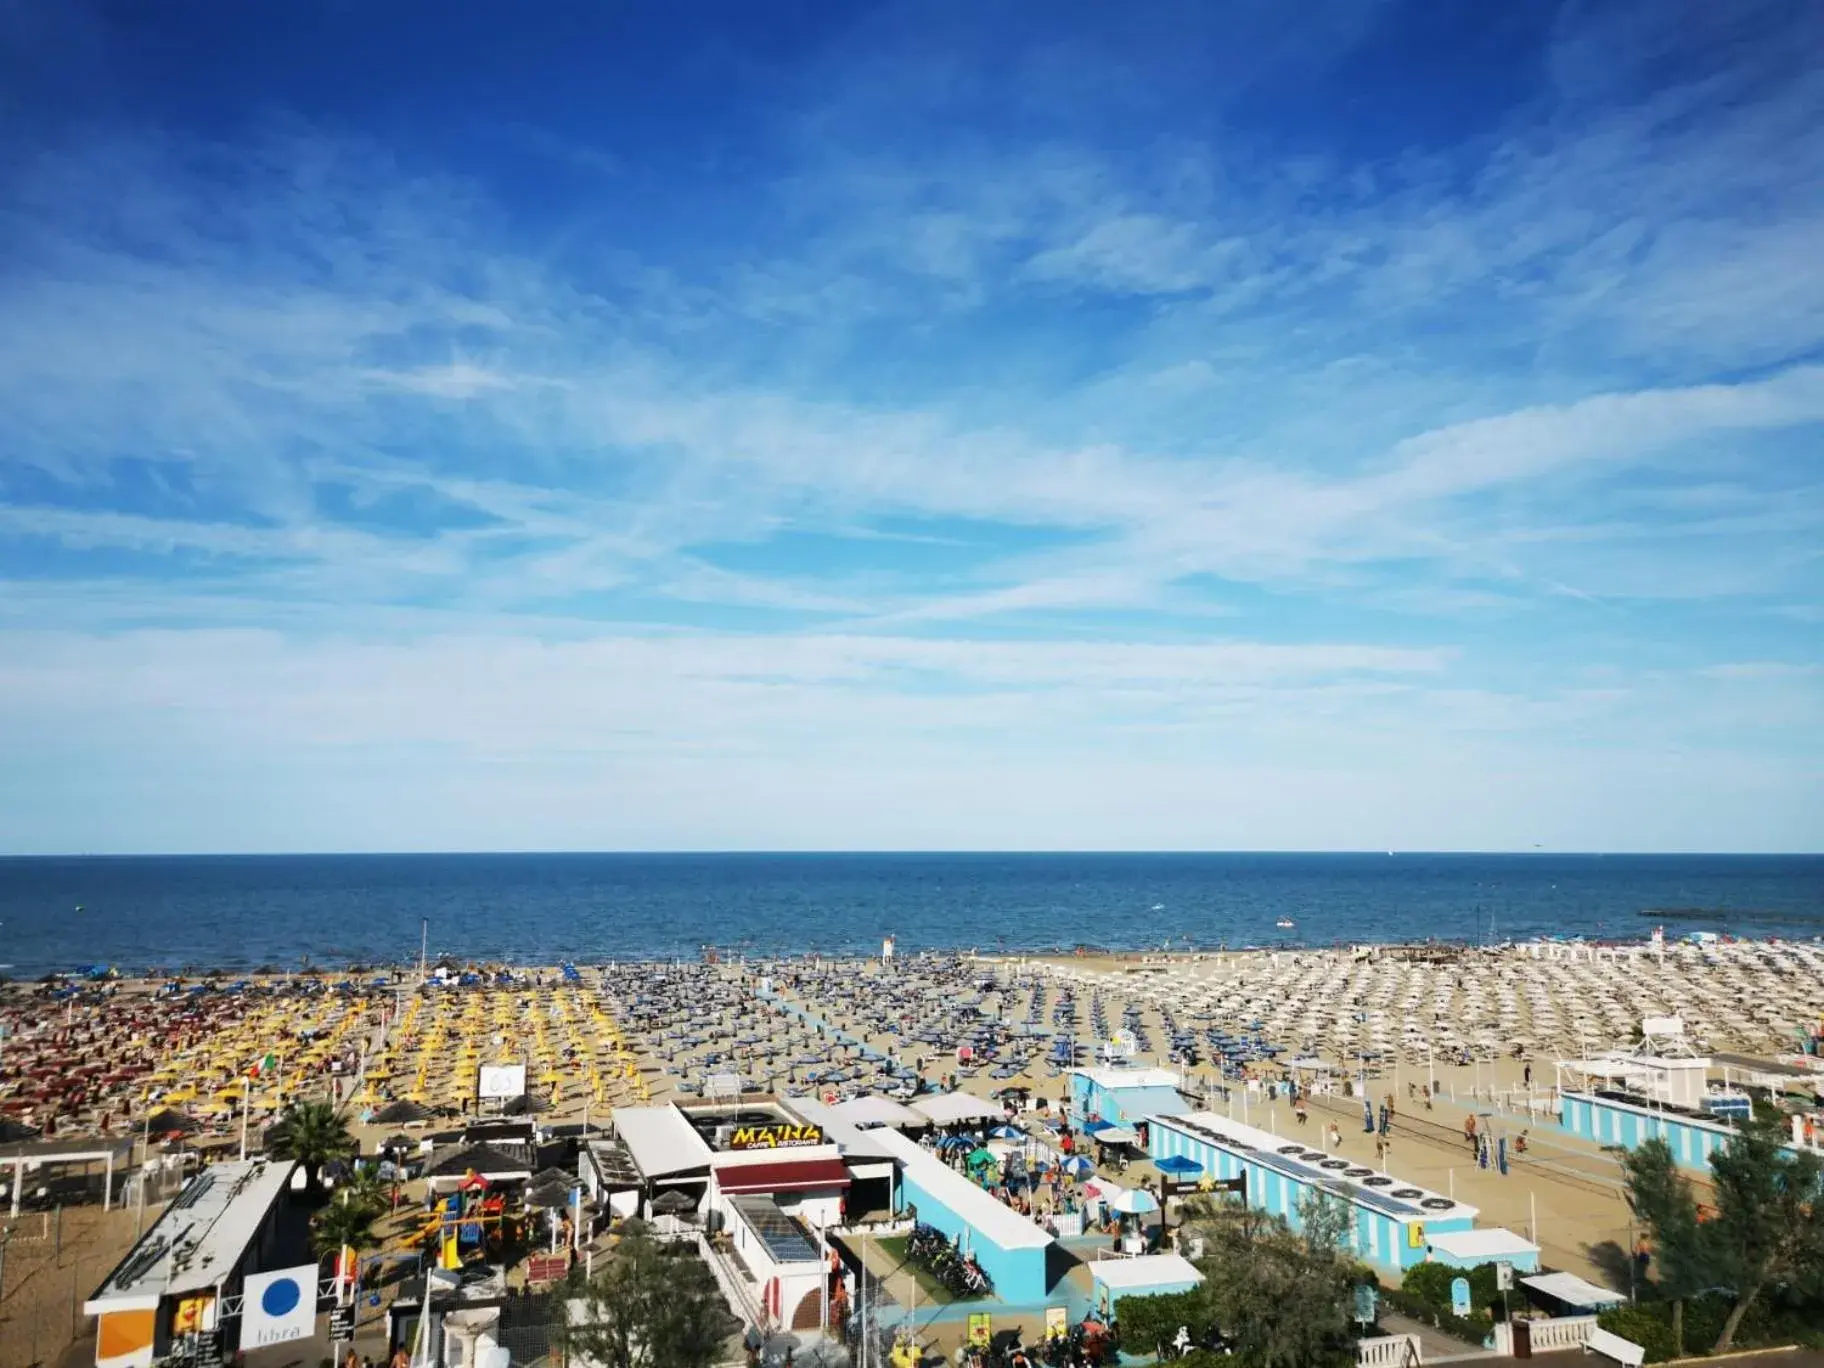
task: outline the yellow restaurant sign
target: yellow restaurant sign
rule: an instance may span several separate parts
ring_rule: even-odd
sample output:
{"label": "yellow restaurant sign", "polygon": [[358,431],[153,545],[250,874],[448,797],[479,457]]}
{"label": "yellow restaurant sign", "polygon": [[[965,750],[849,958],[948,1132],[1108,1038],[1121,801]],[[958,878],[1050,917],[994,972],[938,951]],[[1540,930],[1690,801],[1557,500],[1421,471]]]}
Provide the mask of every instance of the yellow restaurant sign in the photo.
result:
{"label": "yellow restaurant sign", "polygon": [[740,1126],[733,1131],[728,1146],[730,1150],[771,1149],[817,1146],[826,1143],[820,1126],[805,1124],[778,1123],[764,1126]]}

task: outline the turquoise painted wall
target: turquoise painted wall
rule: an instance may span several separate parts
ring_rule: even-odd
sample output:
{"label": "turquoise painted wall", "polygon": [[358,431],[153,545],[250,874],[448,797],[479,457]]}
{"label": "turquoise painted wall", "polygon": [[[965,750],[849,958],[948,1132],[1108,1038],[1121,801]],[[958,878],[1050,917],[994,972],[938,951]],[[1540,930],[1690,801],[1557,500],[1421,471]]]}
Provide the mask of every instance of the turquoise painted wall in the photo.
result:
{"label": "turquoise painted wall", "polygon": [[[1248,1160],[1224,1147],[1177,1130],[1166,1121],[1152,1124],[1148,1150],[1153,1158],[1181,1155],[1201,1164],[1205,1175],[1223,1181],[1247,1173],[1249,1204],[1285,1218],[1294,1230],[1301,1228],[1298,1206],[1310,1185]],[[1426,1260],[1424,1245],[1412,1246],[1405,1221],[1353,1202],[1355,1218],[1353,1232],[1356,1253],[1369,1262],[1392,1270],[1403,1270]],[[1423,1222],[1425,1230],[1466,1230],[1474,1225],[1471,1217],[1457,1217]]]}
{"label": "turquoise painted wall", "polygon": [[[1043,1303],[1047,1292],[1046,1248],[1005,1250],[977,1232],[971,1230],[968,1245],[978,1262],[993,1282],[995,1296],[1005,1302],[1022,1305]],[[968,1224],[908,1174],[903,1176],[900,1200],[916,1207],[918,1217],[956,1241]]]}

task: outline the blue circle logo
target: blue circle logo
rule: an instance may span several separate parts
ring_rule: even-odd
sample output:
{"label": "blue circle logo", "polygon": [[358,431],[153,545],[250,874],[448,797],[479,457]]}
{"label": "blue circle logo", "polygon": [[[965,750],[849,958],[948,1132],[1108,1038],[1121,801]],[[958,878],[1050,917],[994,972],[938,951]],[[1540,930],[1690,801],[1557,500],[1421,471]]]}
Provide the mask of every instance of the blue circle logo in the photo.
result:
{"label": "blue circle logo", "polygon": [[261,1308],[269,1317],[282,1318],[294,1310],[301,1300],[301,1291],[297,1282],[291,1278],[282,1278],[269,1283],[261,1295]]}

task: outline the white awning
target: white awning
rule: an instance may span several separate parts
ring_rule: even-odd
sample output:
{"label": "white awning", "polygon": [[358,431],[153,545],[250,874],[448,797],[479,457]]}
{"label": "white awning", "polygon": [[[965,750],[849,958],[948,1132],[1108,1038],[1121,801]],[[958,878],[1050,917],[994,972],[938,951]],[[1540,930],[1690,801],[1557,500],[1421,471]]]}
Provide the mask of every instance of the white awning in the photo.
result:
{"label": "white awning", "polygon": [[889,1097],[875,1095],[859,1097],[832,1107],[834,1114],[857,1126],[863,1127],[884,1125],[898,1128],[911,1127],[921,1128],[931,1123],[927,1116]]}
{"label": "white awning", "polygon": [[1005,1116],[1005,1109],[963,1092],[916,1098],[910,1103],[911,1107],[935,1124],[952,1125],[975,1120],[1002,1120]]}
{"label": "white awning", "polygon": [[613,1126],[643,1178],[648,1180],[708,1168],[713,1152],[676,1106],[616,1107],[612,1113]]}
{"label": "white awning", "polygon": [[1573,1274],[1561,1272],[1522,1277],[1520,1281],[1522,1285],[1543,1293],[1571,1307],[1599,1309],[1618,1305],[1626,1301],[1625,1295],[1591,1283]]}

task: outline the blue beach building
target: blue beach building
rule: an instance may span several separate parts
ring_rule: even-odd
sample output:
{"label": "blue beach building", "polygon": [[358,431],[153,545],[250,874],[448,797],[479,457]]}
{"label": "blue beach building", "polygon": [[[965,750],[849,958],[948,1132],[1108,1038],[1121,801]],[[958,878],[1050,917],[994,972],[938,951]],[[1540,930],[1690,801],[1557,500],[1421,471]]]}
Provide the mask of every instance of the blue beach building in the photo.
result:
{"label": "blue beach building", "polygon": [[1642,1021],[1642,1041],[1630,1050],[1559,1062],[1559,1120],[1566,1133],[1603,1145],[1635,1150],[1651,1138],[1663,1139],[1679,1166],[1707,1173],[1712,1156],[1726,1145],[1734,1130],[1731,1117],[1748,1113],[1753,1103],[1745,1093],[1727,1086],[1715,1091],[1708,1080],[1713,1060],[1696,1052],[1682,1034],[1682,1024],[1677,1017],[1648,1017]]}
{"label": "blue beach building", "polygon": [[995,1297],[1006,1304],[1037,1307],[1045,1302],[1050,1287],[1049,1266],[1055,1238],[900,1133],[885,1129],[869,1133],[870,1139],[899,1163],[899,1203],[916,1208],[917,1219],[935,1227],[974,1257],[993,1283]]}
{"label": "blue beach building", "polygon": [[1724,1146],[1734,1132],[1732,1127],[1722,1120],[1651,1104],[1647,1098],[1603,1090],[1588,1092],[1567,1091],[1560,1093],[1560,1123],[1568,1133],[1604,1145],[1613,1145],[1632,1150],[1654,1137],[1665,1141],[1680,1167],[1708,1172],[1710,1157]]}
{"label": "blue beach building", "polygon": [[1208,1111],[1149,1118],[1149,1155],[1155,1160],[1179,1155],[1199,1163],[1205,1176],[1218,1182],[1243,1179],[1248,1204],[1284,1218],[1295,1231],[1301,1227],[1300,1206],[1315,1189],[1347,1201],[1352,1209],[1349,1244],[1355,1255],[1374,1266],[1399,1272],[1425,1261],[1434,1234],[1472,1230],[1477,1209],[1346,1159]]}
{"label": "blue beach building", "polygon": [[1080,1125],[1093,1120],[1131,1128],[1153,1116],[1185,1115],[1193,1110],[1178,1090],[1179,1074],[1167,1069],[1113,1066],[1071,1069],[1069,1107],[1072,1121]]}

